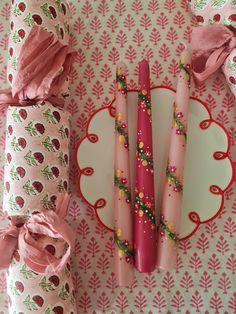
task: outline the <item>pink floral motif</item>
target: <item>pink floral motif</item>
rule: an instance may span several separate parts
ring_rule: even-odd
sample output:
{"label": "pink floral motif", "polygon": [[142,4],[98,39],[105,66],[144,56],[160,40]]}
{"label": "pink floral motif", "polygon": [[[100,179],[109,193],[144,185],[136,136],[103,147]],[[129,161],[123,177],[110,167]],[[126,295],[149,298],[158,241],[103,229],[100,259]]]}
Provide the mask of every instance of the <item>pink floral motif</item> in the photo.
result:
{"label": "pink floral motif", "polygon": [[173,173],[175,173],[176,169],[176,167],[174,166],[169,166],[170,171]]}

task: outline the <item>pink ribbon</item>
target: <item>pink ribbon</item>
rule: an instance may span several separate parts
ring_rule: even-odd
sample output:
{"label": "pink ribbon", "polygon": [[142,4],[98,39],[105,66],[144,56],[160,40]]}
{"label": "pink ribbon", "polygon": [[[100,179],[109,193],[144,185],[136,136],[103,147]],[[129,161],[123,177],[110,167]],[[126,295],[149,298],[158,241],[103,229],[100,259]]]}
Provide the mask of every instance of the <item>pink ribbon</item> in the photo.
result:
{"label": "pink ribbon", "polygon": [[62,106],[64,102],[54,95],[58,95],[63,84],[69,75],[72,63],[76,53],[71,49],[69,45],[64,45],[57,39],[55,35],[46,31],[41,27],[33,26],[25,42],[22,46],[18,62],[18,71],[12,83],[12,89],[0,91],[0,104],[5,108],[9,105],[23,106],[28,105],[32,105],[39,101],[49,100],[54,106]]}
{"label": "pink ribbon", "polygon": [[7,89],[5,90],[1,90],[0,93],[0,113],[5,110],[8,106],[18,106],[16,107],[23,106],[30,106],[35,105],[37,101],[41,101],[42,102],[45,100],[49,101],[50,103],[56,107],[58,107],[62,108],[64,104],[64,100],[59,98],[55,96],[45,97],[44,99],[32,100],[29,99],[25,100],[24,99],[22,100],[17,97],[18,98],[13,98],[12,95],[12,91],[11,89]]}
{"label": "pink ribbon", "polygon": [[[43,210],[42,212],[32,215],[29,220],[20,226],[14,225],[16,222],[16,218],[12,218],[11,224],[6,230],[0,230],[0,252],[1,256],[0,261],[0,269],[8,268],[11,262],[15,250],[19,249],[19,253],[22,257],[26,265],[34,271],[38,273],[47,273],[58,272],[63,269],[74,248],[75,238],[74,232],[64,219],[67,211],[69,200],[69,194],[67,194],[58,198],[55,211],[49,210]],[[68,245],[67,251],[65,253],[62,258],[57,258],[39,245],[32,235],[32,234],[36,234],[64,240]]]}
{"label": "pink ribbon", "polygon": [[194,27],[192,33],[191,41],[192,59],[192,72],[195,82],[199,84],[204,81],[218,69],[225,61],[227,57],[236,46],[236,41],[235,32],[231,30],[227,27],[223,25],[219,24],[210,25],[198,27]]}

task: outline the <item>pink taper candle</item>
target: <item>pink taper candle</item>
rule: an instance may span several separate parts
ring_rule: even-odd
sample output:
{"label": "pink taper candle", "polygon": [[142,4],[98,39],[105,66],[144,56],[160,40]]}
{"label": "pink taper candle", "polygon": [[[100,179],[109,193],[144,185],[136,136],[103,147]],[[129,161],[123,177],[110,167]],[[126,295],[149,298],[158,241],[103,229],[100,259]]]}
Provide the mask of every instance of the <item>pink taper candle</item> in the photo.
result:
{"label": "pink taper candle", "polygon": [[132,284],[133,280],[133,241],[132,218],[131,202],[130,181],[129,156],[128,122],[127,94],[126,77],[127,68],[123,63],[117,64],[116,75],[116,99],[115,136],[115,174],[114,181],[115,185],[114,190],[114,207],[115,229],[115,268],[116,278],[119,286],[128,286]]}
{"label": "pink taper candle", "polygon": [[135,199],[134,231],[135,266],[138,271],[143,272],[150,272],[154,270],[156,263],[156,236],[155,213],[154,190],[153,156],[152,141],[152,118],[150,92],[150,82],[149,65],[146,60],[142,60],[139,64],[139,83],[138,106],[137,137],[136,164],[136,176]]}
{"label": "pink taper candle", "polygon": [[175,102],[173,108],[173,124],[172,128],[168,163],[166,171],[166,181],[164,191],[162,206],[160,213],[160,223],[159,230],[157,266],[161,268],[168,269],[174,268],[176,263],[178,242],[178,236],[180,225],[183,189],[183,182],[184,164],[186,147],[187,133],[187,125],[189,105],[190,70],[190,63],[191,61],[189,52],[185,49],[181,55],[180,64],[179,62],[180,70],[178,78]]}

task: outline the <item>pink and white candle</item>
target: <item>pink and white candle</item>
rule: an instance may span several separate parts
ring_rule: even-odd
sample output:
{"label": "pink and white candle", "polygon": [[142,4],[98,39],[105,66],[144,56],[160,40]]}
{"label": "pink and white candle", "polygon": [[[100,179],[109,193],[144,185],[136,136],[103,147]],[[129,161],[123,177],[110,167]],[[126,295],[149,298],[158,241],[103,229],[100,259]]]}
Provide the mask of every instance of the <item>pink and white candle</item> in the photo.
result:
{"label": "pink and white candle", "polygon": [[115,136],[115,155],[114,196],[114,207],[115,229],[114,240],[115,238],[115,270],[117,281],[120,286],[128,286],[132,284],[133,280],[133,241],[132,218],[130,182],[129,155],[128,121],[127,94],[126,75],[127,69],[124,63],[117,64],[116,75],[116,99]]}
{"label": "pink and white candle", "polygon": [[173,108],[173,124],[171,134],[170,148],[169,152],[168,163],[166,171],[166,179],[163,198],[162,207],[160,211],[160,223],[159,230],[157,266],[164,269],[171,269],[175,267],[179,237],[178,236],[180,225],[183,191],[183,180],[187,133],[187,125],[189,106],[190,69],[190,63],[191,61],[189,52],[186,50],[182,52],[179,65],[180,67],[180,72],[178,78],[176,96]]}
{"label": "pink and white candle", "polygon": [[155,212],[154,189],[153,153],[152,142],[152,117],[151,108],[150,85],[150,80],[149,65],[146,60],[142,60],[139,64],[139,82],[138,105],[137,136],[136,165],[135,207],[134,224],[134,239],[135,261],[135,266],[138,271],[143,272],[150,272],[154,270],[156,263],[156,235]]}

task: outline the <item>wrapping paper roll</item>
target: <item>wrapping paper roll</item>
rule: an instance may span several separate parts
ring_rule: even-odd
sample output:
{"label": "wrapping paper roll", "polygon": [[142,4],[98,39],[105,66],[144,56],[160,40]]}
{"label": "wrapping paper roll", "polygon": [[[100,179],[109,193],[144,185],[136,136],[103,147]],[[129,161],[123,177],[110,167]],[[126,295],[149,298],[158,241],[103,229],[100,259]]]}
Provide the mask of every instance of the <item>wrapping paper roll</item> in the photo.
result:
{"label": "wrapping paper roll", "polygon": [[174,268],[176,263],[178,239],[178,235],[180,224],[182,201],[184,164],[185,156],[187,133],[187,124],[189,105],[190,65],[190,54],[186,50],[181,54],[180,67],[180,73],[178,77],[175,104],[174,102],[173,120],[168,163],[166,171],[166,181],[164,191],[162,207],[160,213],[160,220],[157,257],[157,266],[161,268],[168,269]]}
{"label": "wrapping paper roll", "polygon": [[68,191],[69,131],[69,114],[53,106],[64,103],[59,98],[67,96],[67,79],[71,64],[73,52],[69,46],[69,12],[67,4],[63,1],[43,1],[37,0],[21,1],[15,0],[12,7],[11,22],[11,33],[9,43],[9,50],[8,77],[12,87],[12,96],[10,91],[3,91],[0,97],[0,103],[5,106],[13,105],[7,109],[6,154],[4,183],[5,187],[3,208],[8,213],[11,223],[8,228],[0,232],[0,252],[6,251],[4,258],[0,260],[0,267],[6,267],[10,264],[7,277],[7,286],[9,297],[9,313],[13,314],[42,313],[48,314],[77,313],[74,297],[72,280],[70,274],[70,264],[68,260],[74,245],[74,233],[64,219],[66,215],[69,199]]}
{"label": "wrapping paper roll", "polygon": [[117,65],[116,74],[116,100],[115,137],[115,176],[114,181],[115,185],[114,192],[114,207],[115,229],[115,270],[116,275],[119,286],[128,286],[132,284],[134,276],[133,271],[133,239],[132,220],[131,197],[130,177],[129,158],[128,118],[126,74],[128,68],[122,63]]}
{"label": "wrapping paper roll", "polygon": [[136,164],[135,212],[134,219],[134,238],[135,260],[135,267],[141,272],[150,272],[154,270],[156,263],[156,235],[155,212],[154,189],[153,155],[152,146],[152,119],[151,110],[150,87],[150,79],[149,66],[148,61],[144,60],[139,63],[139,83],[140,87],[138,105],[137,139]]}

